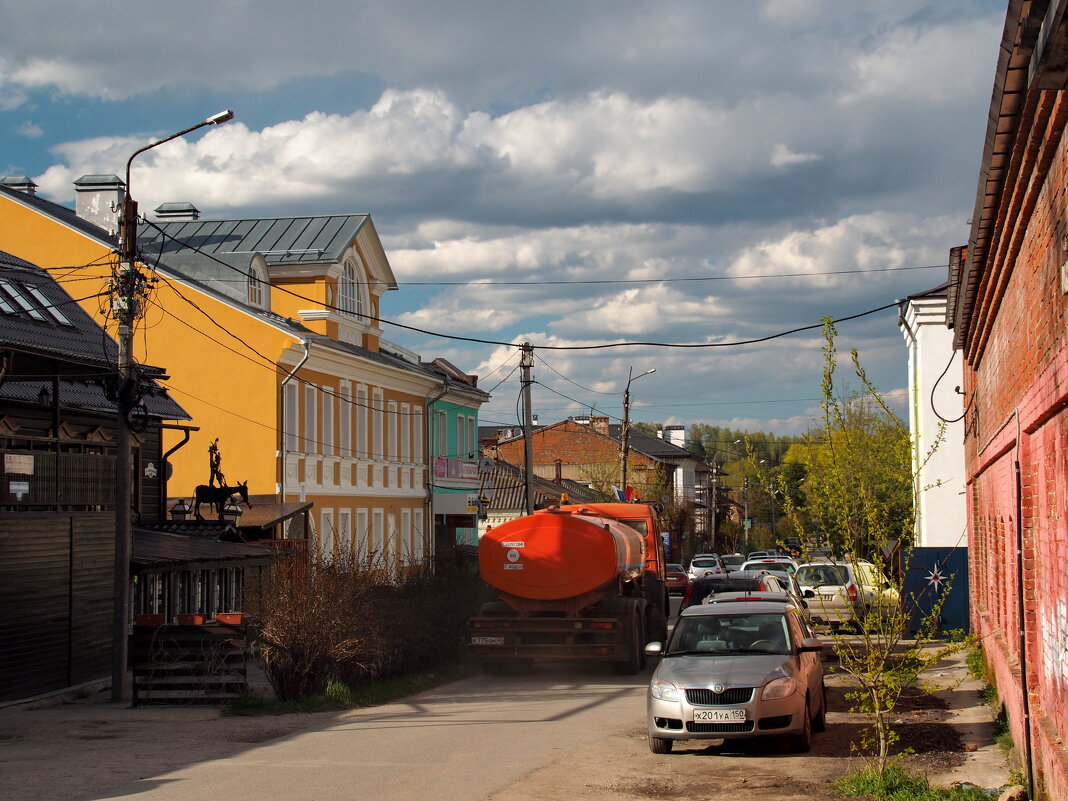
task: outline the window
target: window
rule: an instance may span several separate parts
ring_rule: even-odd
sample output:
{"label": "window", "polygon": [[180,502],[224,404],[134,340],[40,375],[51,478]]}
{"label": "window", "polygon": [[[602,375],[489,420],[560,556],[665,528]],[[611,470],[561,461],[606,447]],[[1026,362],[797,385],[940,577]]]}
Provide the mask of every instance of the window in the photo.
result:
{"label": "window", "polygon": [[388,461],[397,461],[398,430],[398,406],[396,401],[388,401]]}
{"label": "window", "polygon": [[330,388],[324,387],[322,393],[323,420],[322,445],[323,443],[322,452],[325,455],[333,455],[334,451],[334,411],[335,397]]}
{"label": "window", "polygon": [[339,281],[338,300],[337,308],[344,313],[359,318],[361,322],[368,322],[365,297],[366,283],[362,266],[357,267],[350,261],[346,261],[342,269]]}
{"label": "window", "polygon": [[424,511],[421,509],[414,510],[413,533],[413,558],[418,563],[423,561],[424,555],[424,540],[423,527]]}
{"label": "window", "polygon": [[352,457],[351,425],[352,415],[351,390],[348,381],[343,381],[340,386],[339,423],[339,455],[344,458]]}
{"label": "window", "polygon": [[318,453],[317,440],[316,409],[317,408],[316,399],[317,388],[311,384],[305,384],[305,421],[303,450],[307,453]]}
{"label": "window", "polygon": [[378,461],[384,460],[384,444],[383,440],[384,424],[383,418],[384,414],[383,394],[381,389],[375,388],[373,391],[373,458]]}
{"label": "window", "polygon": [[298,438],[299,432],[299,391],[297,383],[288,383],[285,388],[284,399],[285,431],[285,448],[289,453],[297,450],[299,446]]}
{"label": "window", "polygon": [[351,519],[351,509],[338,509],[337,536],[338,549],[344,563],[348,564],[353,553],[350,525]]}
{"label": "window", "polygon": [[73,323],[35,286],[27,285],[24,288],[32,297],[38,301],[43,309],[52,316],[53,319],[60,324],[73,327]]}
{"label": "window", "polygon": [[444,411],[439,411],[437,416],[438,422],[438,432],[437,457],[443,457],[447,456],[448,452],[447,442],[448,438],[447,423],[447,413]]}
{"label": "window", "polygon": [[422,408],[416,407],[413,410],[412,425],[413,447],[414,462],[422,462],[423,456],[423,431],[424,421]]}
{"label": "window", "polygon": [[324,561],[333,563],[335,547],[334,513],[332,509],[323,509],[321,515],[321,536],[320,540],[321,550],[321,555]]}
{"label": "window", "polygon": [[458,415],[456,419],[456,435],[455,454],[457,458],[464,458],[465,454],[466,428],[466,419],[464,415]]}
{"label": "window", "polygon": [[412,423],[411,408],[409,404],[401,404],[399,421],[400,425],[400,461],[408,464],[411,460],[410,443],[411,421]]}
{"label": "window", "polygon": [[370,546],[370,553],[369,560],[374,567],[382,567],[385,565],[384,556],[384,550],[385,546],[384,537],[384,513],[382,509],[374,509],[372,513],[372,534]]}
{"label": "window", "polygon": [[269,310],[269,294],[270,284],[268,275],[261,265],[255,263],[250,266],[248,277],[248,302],[250,306],[261,309]]}
{"label": "window", "polygon": [[368,529],[368,509],[356,509],[356,525],[354,533],[354,546],[353,550],[355,559],[357,565],[366,565],[368,558],[368,539],[370,533]]}
{"label": "window", "polygon": [[406,565],[414,563],[414,544],[412,540],[411,515],[411,509],[405,508],[401,510],[401,525],[400,538],[401,552],[403,555],[403,561]]}
{"label": "window", "polygon": [[356,404],[356,434],[355,441],[356,457],[362,459],[367,459],[369,454],[367,446],[368,434],[367,425],[368,417],[367,394],[365,387],[361,386],[357,387]]}
{"label": "window", "polygon": [[476,418],[472,416],[467,418],[467,458],[472,459],[476,458],[478,450]]}

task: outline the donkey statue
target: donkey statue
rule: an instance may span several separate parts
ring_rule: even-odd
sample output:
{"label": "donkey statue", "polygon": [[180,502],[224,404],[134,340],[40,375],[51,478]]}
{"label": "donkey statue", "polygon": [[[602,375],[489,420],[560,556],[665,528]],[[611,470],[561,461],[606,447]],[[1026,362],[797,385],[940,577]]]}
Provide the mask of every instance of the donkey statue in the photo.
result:
{"label": "donkey statue", "polygon": [[240,500],[251,510],[252,507],[248,500],[247,480],[234,486],[222,486],[218,487],[207,485],[198,485],[195,489],[195,498],[194,515],[199,521],[204,519],[200,513],[200,508],[202,503],[208,504],[221,520],[222,512],[228,500],[235,495],[240,496]]}

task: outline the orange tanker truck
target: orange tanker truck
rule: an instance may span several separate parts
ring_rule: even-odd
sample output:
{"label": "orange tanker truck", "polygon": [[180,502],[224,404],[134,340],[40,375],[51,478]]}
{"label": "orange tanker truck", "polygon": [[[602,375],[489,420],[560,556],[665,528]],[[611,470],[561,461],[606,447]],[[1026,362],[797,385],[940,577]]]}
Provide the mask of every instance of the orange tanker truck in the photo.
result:
{"label": "orange tanker truck", "polygon": [[479,543],[479,567],[482,578],[499,593],[499,600],[482,605],[479,616],[469,620],[470,637],[468,652],[491,672],[541,659],[576,659],[612,662],[620,673],[635,673],[643,667],[645,642],[666,639],[668,604],[662,541],[653,507],[629,502],[555,506],[508,522],[487,531]]}

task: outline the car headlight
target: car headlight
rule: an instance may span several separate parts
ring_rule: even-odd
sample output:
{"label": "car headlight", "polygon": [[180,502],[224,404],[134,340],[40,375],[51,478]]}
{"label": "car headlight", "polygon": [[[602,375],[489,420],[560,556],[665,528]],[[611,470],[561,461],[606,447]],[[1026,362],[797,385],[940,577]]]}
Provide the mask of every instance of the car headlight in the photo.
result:
{"label": "car headlight", "polygon": [[650,689],[650,693],[653,698],[668,701],[679,701],[679,695],[676,686],[670,683],[658,679],[651,682]]}
{"label": "car headlight", "polygon": [[796,683],[794,677],[782,677],[774,680],[765,685],[761,696],[762,700],[769,700],[786,697],[794,692]]}

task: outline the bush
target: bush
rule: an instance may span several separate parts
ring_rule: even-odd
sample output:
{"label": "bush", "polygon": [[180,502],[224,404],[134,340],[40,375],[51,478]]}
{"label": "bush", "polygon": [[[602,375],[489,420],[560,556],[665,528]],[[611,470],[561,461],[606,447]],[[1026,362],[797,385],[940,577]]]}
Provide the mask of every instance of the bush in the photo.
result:
{"label": "bush", "polygon": [[278,699],[285,701],[324,694],[332,680],[348,686],[424,668],[455,657],[462,643],[466,620],[475,612],[480,585],[476,578],[456,572],[436,576],[423,568],[410,568],[395,576],[382,569],[371,569],[351,558],[312,559],[310,564],[286,557],[277,558],[257,589],[249,594],[250,622],[258,628],[257,646],[263,660],[266,675]]}
{"label": "bush", "polygon": [[931,787],[926,777],[912,775],[894,765],[888,767],[881,773],[870,768],[852,772],[832,782],[834,789],[843,795],[851,797],[868,797],[883,801],[989,801],[989,795],[977,786],[956,786],[946,789]]}

